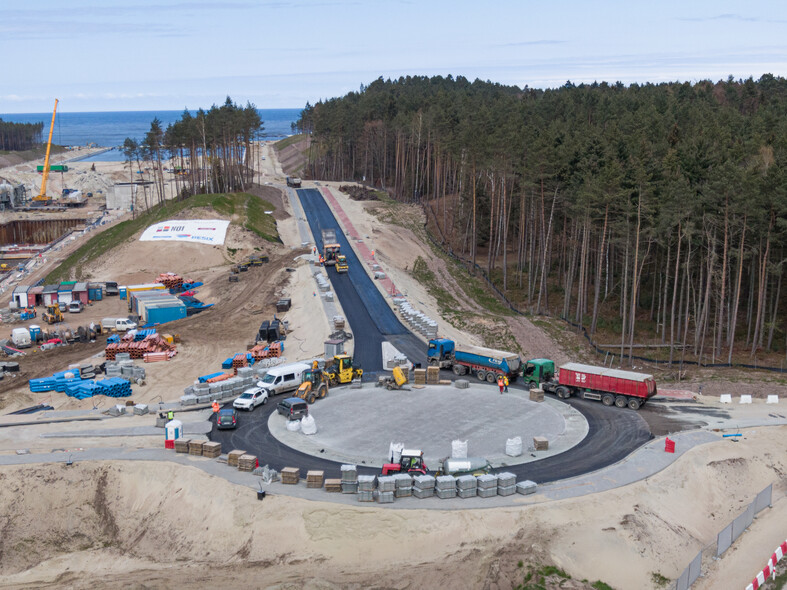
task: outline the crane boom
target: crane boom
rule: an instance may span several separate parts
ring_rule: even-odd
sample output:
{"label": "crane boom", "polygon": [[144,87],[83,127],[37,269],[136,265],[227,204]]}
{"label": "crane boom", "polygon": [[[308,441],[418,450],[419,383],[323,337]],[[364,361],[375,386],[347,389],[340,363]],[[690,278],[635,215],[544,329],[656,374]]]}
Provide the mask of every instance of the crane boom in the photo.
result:
{"label": "crane boom", "polygon": [[48,139],[47,147],[44,166],[40,195],[33,200],[42,201],[49,200],[46,194],[46,188],[49,171],[50,154],[55,118],[57,106],[59,101],[56,98],[55,101]]}

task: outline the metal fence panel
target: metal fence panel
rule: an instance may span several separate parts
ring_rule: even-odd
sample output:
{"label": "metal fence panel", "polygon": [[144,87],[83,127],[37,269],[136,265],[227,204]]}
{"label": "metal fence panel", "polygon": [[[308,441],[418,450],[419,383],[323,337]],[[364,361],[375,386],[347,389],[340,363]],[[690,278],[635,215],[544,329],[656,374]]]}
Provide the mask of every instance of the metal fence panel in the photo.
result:
{"label": "metal fence panel", "polygon": [[689,567],[687,567],[678,579],[676,583],[676,590],[688,590],[689,586],[688,577],[689,579]]}
{"label": "metal fence panel", "polygon": [[767,507],[771,506],[772,500],[772,484],[761,491],[757,496],[754,502],[754,513],[755,515]]}
{"label": "metal fence panel", "polygon": [[750,526],[753,520],[754,512],[754,503],[748,505],[744,512],[734,519],[733,522],[732,538],[733,542]]}
{"label": "metal fence panel", "polygon": [[697,579],[701,575],[702,552],[701,550],[690,564],[688,568],[688,585],[691,586]]}
{"label": "metal fence panel", "polygon": [[717,538],[717,547],[716,556],[719,557],[731,546],[733,540],[732,533],[732,523],[729,523],[723,530],[718,533]]}

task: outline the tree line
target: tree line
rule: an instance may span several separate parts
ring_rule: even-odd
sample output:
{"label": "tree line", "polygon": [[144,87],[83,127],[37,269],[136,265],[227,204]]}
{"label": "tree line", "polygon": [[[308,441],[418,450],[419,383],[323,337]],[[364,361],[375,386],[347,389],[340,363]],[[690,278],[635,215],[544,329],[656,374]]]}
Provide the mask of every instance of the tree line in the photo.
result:
{"label": "tree line", "polygon": [[394,80],[380,79],[343,97],[305,105],[297,129],[312,136],[308,172],[313,178],[363,181],[386,190],[395,198],[424,205],[430,229],[447,248],[483,268],[507,297],[532,313],[564,317],[613,342],[629,359],[637,342],[661,345],[671,362],[688,354],[709,362],[732,362],[733,354],[755,357],[759,351],[785,350],[785,290],[782,285],[787,229],[787,80],[766,74],[759,79],[653,84],[571,84],[548,90],[513,87],[459,77],[404,77]]}
{"label": "tree line", "polygon": [[[134,180],[134,164],[141,173],[143,163],[152,163],[154,194],[156,204],[163,205],[165,180],[163,168],[167,162],[175,173],[175,192],[181,197],[198,194],[244,191],[253,180],[254,168],[252,143],[264,129],[263,123],[255,106],[249,102],[245,107],[238,106],[229,96],[222,106],[213,105],[208,111],[199,109],[194,116],[186,109],[179,120],[163,128],[160,120],[155,118],[142,141],[126,138],[122,147],[130,172],[130,179]],[[146,209],[151,206],[146,191],[144,195]]]}
{"label": "tree line", "polygon": [[0,150],[9,151],[20,151],[29,150],[39,146],[43,143],[43,122],[33,123],[16,123],[3,121],[0,117]]}

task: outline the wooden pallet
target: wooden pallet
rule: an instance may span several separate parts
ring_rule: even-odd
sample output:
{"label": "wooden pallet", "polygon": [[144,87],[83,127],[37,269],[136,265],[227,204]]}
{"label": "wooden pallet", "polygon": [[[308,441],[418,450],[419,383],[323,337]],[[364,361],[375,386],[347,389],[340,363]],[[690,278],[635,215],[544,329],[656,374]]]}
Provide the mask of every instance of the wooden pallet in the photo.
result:
{"label": "wooden pallet", "polygon": [[246,450],[233,450],[228,453],[228,457],[227,461],[228,465],[234,467],[238,467],[238,461],[240,457],[246,454]]}
{"label": "wooden pallet", "polygon": [[306,482],[307,484],[307,488],[322,488],[324,479],[324,471],[318,470],[311,470],[307,472]]}
{"label": "wooden pallet", "polygon": [[202,456],[203,452],[202,453],[202,448],[205,441],[199,440],[194,440],[189,442],[189,455],[197,455]]}
{"label": "wooden pallet", "polygon": [[300,469],[293,467],[284,467],[281,472],[281,479],[283,484],[293,485],[299,483],[300,475]]}
{"label": "wooden pallet", "polygon": [[342,481],[341,479],[324,479],[325,488],[326,492],[335,493],[341,493],[342,489],[341,485]]}
{"label": "wooden pallet", "polygon": [[202,452],[204,457],[215,458],[221,455],[221,442],[205,442],[202,448]]}

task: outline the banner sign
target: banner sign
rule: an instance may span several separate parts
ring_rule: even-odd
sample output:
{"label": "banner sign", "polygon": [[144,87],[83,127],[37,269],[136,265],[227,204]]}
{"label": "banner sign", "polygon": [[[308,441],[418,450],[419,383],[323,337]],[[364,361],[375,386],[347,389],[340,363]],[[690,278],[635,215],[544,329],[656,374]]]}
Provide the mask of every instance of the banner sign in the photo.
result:
{"label": "banner sign", "polygon": [[215,245],[223,245],[229,223],[227,220],[211,220],[193,219],[191,220],[170,220],[158,223],[147,228],[140,237],[140,241],[181,241],[201,243]]}

